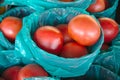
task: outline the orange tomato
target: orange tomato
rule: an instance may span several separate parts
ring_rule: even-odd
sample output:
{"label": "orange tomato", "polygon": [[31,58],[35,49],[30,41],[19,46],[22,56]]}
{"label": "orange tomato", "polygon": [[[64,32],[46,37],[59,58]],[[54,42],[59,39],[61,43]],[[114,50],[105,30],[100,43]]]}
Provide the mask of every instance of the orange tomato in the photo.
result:
{"label": "orange tomato", "polygon": [[1,23],[0,26],[1,31],[2,31],[5,36],[9,41],[14,42],[14,41],[16,37],[16,36],[22,27],[22,20],[16,17],[9,16],[9,17],[4,18]]}
{"label": "orange tomato", "polygon": [[79,43],[80,45],[87,46],[91,46],[95,44],[98,40],[100,36],[101,32],[100,30],[100,26],[94,18],[89,15],[83,14],[76,16],[70,20],[70,22],[68,24],[68,33],[72,39]]}

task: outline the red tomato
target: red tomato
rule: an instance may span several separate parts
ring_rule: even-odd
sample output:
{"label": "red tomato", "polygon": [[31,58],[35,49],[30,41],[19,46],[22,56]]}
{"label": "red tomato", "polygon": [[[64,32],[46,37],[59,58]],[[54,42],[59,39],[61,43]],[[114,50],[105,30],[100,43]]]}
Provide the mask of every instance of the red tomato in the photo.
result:
{"label": "red tomato", "polygon": [[104,0],[96,0],[95,3],[92,4],[88,7],[87,11],[90,12],[100,12],[104,10],[105,10],[105,4]]}
{"label": "red tomato", "polygon": [[15,67],[11,67],[7,69],[3,72],[2,77],[6,80],[18,80],[18,74],[21,68],[20,66],[13,66]]}
{"label": "red tomato", "polygon": [[83,46],[78,44],[79,43],[74,42],[71,42],[67,43],[64,45],[61,53],[60,56],[67,58],[78,58],[87,54],[88,53],[87,48]]}
{"label": "red tomato", "polygon": [[38,28],[34,34],[34,40],[38,46],[44,50],[46,50],[48,52],[58,55],[60,52],[63,46],[63,36],[61,32],[56,28],[51,26],[44,26],[39,28]]}
{"label": "red tomato", "polygon": [[101,50],[107,50],[109,47],[109,45],[107,44],[103,44],[101,48]]}
{"label": "red tomato", "polygon": [[72,39],[73,39],[81,45],[86,46],[91,46],[95,44],[98,40],[100,36],[101,32],[100,31],[100,26],[94,18],[89,15],[84,14],[80,14],[82,15],[79,15],[75,17],[72,19],[71,20],[68,25],[68,32]]}
{"label": "red tomato", "polygon": [[17,80],[25,80],[23,79],[33,77],[37,77],[40,76],[38,77],[43,76],[41,77],[45,76],[48,76],[48,74],[43,68],[36,64],[30,64],[25,66],[19,71],[18,78]]}
{"label": "red tomato", "polygon": [[22,26],[22,20],[18,18],[14,17],[7,17],[3,19],[1,23],[0,28],[3,33],[8,40],[12,42],[15,40],[16,36],[20,30]]}
{"label": "red tomato", "polygon": [[0,77],[0,80],[6,80],[4,78]]}
{"label": "red tomato", "polygon": [[64,44],[65,43],[73,41],[71,37],[69,36],[68,31],[68,24],[61,24],[57,26],[57,27],[61,32],[63,36],[64,40]]}
{"label": "red tomato", "polygon": [[105,5],[105,9],[109,8],[109,4],[108,0],[104,0]]}
{"label": "red tomato", "polygon": [[61,0],[59,1],[66,2],[73,2],[75,0]]}
{"label": "red tomato", "polygon": [[119,31],[119,27],[117,26],[119,26],[115,21],[115,20],[108,18],[104,18],[106,17],[102,18],[99,18],[99,21],[102,28],[104,32],[104,41],[105,43],[109,43],[117,36]]}

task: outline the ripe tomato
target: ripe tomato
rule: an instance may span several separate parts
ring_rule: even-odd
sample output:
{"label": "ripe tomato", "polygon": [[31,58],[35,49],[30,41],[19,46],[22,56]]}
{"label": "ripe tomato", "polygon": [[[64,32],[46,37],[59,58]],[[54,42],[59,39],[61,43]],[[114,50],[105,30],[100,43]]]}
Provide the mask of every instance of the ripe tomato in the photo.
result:
{"label": "ripe tomato", "polygon": [[16,36],[20,30],[22,26],[22,20],[18,18],[14,17],[7,17],[3,19],[1,23],[0,28],[3,33],[8,40],[12,42],[15,40]]}
{"label": "ripe tomato", "polygon": [[99,18],[99,21],[102,28],[104,32],[104,43],[110,43],[117,35],[119,31],[119,29],[118,25],[115,21],[115,20],[108,18],[104,18],[106,17],[102,18]]}
{"label": "ripe tomato", "polygon": [[88,53],[87,48],[83,46],[78,44],[79,43],[74,42],[70,42],[68,43],[67,43],[63,46],[62,51],[60,55],[61,56],[67,58],[78,58],[87,54]]}
{"label": "ripe tomato", "polygon": [[29,64],[25,66],[19,71],[18,75],[18,79],[15,80],[24,80],[25,78],[36,77],[40,76],[38,77],[43,76],[48,76],[48,74],[43,68],[36,64]]}
{"label": "ripe tomato", "polygon": [[81,45],[86,46],[91,46],[95,44],[98,40],[100,36],[101,32],[100,31],[100,26],[94,18],[89,15],[84,14],[80,14],[82,15],[79,15],[75,17],[72,19],[71,20],[68,25],[68,32],[72,39],[73,39]]}
{"label": "ripe tomato", "polygon": [[59,1],[66,2],[73,2],[75,0],[61,0]]}
{"label": "ripe tomato", "polygon": [[56,28],[51,26],[45,26],[38,28],[34,34],[34,40],[38,46],[44,50],[46,50],[48,52],[58,55],[60,53],[61,49],[63,46],[63,36],[61,32]]}
{"label": "ripe tomato", "polygon": [[101,48],[101,50],[107,50],[109,47],[109,45],[104,43]]}
{"label": "ripe tomato", "polygon": [[100,12],[104,10],[105,10],[105,4],[104,0],[96,0],[95,3],[92,4],[88,7],[87,11],[90,12]]}
{"label": "ripe tomato", "polygon": [[11,67],[7,69],[3,72],[2,77],[6,80],[18,80],[18,74],[21,68],[20,66],[13,66],[15,67]]}
{"label": "ripe tomato", "polygon": [[109,8],[109,4],[108,0],[104,0],[105,5],[105,9]]}
{"label": "ripe tomato", "polygon": [[4,78],[0,77],[0,80],[6,80]]}
{"label": "ripe tomato", "polygon": [[0,7],[0,14],[3,14],[6,10],[6,8],[4,7]]}
{"label": "ripe tomato", "polygon": [[57,27],[61,32],[63,36],[64,40],[64,44],[65,43],[73,41],[71,37],[69,36],[68,31],[68,24],[61,24],[57,26]]}

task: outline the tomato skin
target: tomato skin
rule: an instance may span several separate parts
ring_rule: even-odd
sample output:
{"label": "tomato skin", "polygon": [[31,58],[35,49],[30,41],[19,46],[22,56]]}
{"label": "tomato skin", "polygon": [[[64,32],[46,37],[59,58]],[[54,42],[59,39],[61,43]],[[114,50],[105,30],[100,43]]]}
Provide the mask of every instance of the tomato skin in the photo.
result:
{"label": "tomato skin", "polygon": [[4,78],[0,77],[0,80],[6,80]]}
{"label": "tomato skin", "polygon": [[73,2],[75,0],[61,0],[59,1],[66,2]]}
{"label": "tomato skin", "polygon": [[105,10],[105,4],[104,0],[96,0],[96,2],[90,5],[87,10],[89,12],[100,12],[104,10]]}
{"label": "tomato skin", "polygon": [[43,76],[48,76],[48,73],[41,67],[36,64],[29,64],[25,66],[19,71],[18,78],[17,80],[24,80],[25,78],[36,77],[40,76],[38,77]]}
{"label": "tomato skin", "polygon": [[109,43],[117,36],[119,31],[119,27],[117,26],[119,26],[115,21],[115,20],[108,18],[104,18],[106,17],[102,18],[99,18],[99,21],[104,33],[104,43]]}
{"label": "tomato skin", "polygon": [[39,47],[44,50],[50,53],[58,55],[60,52],[63,46],[63,36],[61,32],[56,28],[52,26],[45,26],[38,28],[34,34],[34,40]]}
{"label": "tomato skin", "polygon": [[109,45],[104,43],[101,48],[101,50],[108,50],[109,46]]}
{"label": "tomato skin", "polygon": [[18,80],[18,74],[20,70],[22,67],[18,66],[14,66],[12,67],[11,67],[7,69],[3,72],[2,77],[6,80]]}
{"label": "tomato skin", "polygon": [[108,9],[109,8],[109,4],[108,0],[104,0],[105,5],[105,9]]}
{"label": "tomato skin", "polygon": [[109,46],[109,45],[104,43],[101,48],[101,50],[108,50]]}
{"label": "tomato skin", "polygon": [[16,17],[12,17],[11,16],[4,18],[1,23],[0,26],[1,31],[2,31],[5,36],[9,41],[14,42],[14,41],[16,37],[16,36],[22,27],[22,20]]}
{"label": "tomato skin", "polygon": [[100,30],[100,26],[94,18],[90,16],[85,14],[82,14],[77,16],[73,18],[72,18],[68,25],[68,32],[71,38],[77,42],[81,45],[86,46],[91,46],[95,44],[98,40],[100,36],[101,32]]}
{"label": "tomato skin", "polygon": [[69,42],[64,45],[61,53],[60,56],[67,58],[78,58],[87,54],[88,52],[86,47],[78,44],[79,43],[73,42]]}
{"label": "tomato skin", "polygon": [[61,24],[57,26],[57,27],[61,32],[63,36],[64,40],[64,44],[65,43],[73,41],[71,37],[69,36],[68,31],[68,24]]}

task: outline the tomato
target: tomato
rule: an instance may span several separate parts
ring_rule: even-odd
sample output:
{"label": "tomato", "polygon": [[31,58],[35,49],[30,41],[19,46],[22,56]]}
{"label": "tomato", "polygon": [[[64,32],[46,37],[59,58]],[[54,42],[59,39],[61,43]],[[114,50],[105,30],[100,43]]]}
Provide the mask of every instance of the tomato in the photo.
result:
{"label": "tomato", "polygon": [[6,8],[4,7],[0,7],[0,14],[3,14],[6,10]]}
{"label": "tomato", "polygon": [[104,0],[105,5],[105,9],[108,9],[109,8],[109,4],[108,0]]}
{"label": "tomato", "polygon": [[87,48],[83,46],[78,44],[79,43],[74,42],[70,42],[68,43],[67,43],[63,46],[62,51],[60,55],[61,56],[67,58],[78,58],[87,54],[88,53]]}
{"label": "tomato", "polygon": [[0,77],[0,80],[6,80],[4,78]]}
{"label": "tomato", "polygon": [[109,46],[109,45],[104,43],[101,48],[101,50],[108,50]]}
{"label": "tomato", "polygon": [[108,18],[104,18],[106,17],[102,18],[99,18],[99,21],[104,33],[104,43],[109,43],[117,36],[119,31],[119,27],[117,26],[119,26],[115,20]]}
{"label": "tomato", "polygon": [[38,28],[35,32],[33,38],[34,36],[34,40],[38,46],[39,47],[44,50],[50,53],[52,53],[58,55],[60,52],[63,46],[63,36],[61,32],[56,28],[52,26],[45,26]]}
{"label": "tomato", "polygon": [[48,73],[40,66],[36,64],[29,64],[25,66],[19,71],[18,78],[17,80],[25,80],[23,79],[33,77],[37,77],[40,76],[38,77],[43,76],[41,77],[45,76],[43,77],[48,76]]}
{"label": "tomato", "polygon": [[22,26],[22,20],[16,17],[12,17],[11,16],[4,18],[1,23],[0,28],[3,33],[8,40],[12,42],[14,42],[14,41],[16,37],[16,36],[20,30]]}
{"label": "tomato", "polygon": [[87,11],[90,12],[100,12],[104,10],[105,10],[105,4],[104,0],[96,0],[95,3],[92,4],[88,7]]}
{"label": "tomato", "polygon": [[3,72],[2,77],[6,80],[18,80],[18,74],[21,68],[20,66],[13,66],[15,67],[11,67],[7,69]]}
{"label": "tomato", "polygon": [[65,43],[73,41],[71,37],[69,36],[68,31],[68,24],[61,24],[57,26],[57,27],[61,32],[63,36],[64,40],[64,44]]}
{"label": "tomato", "polygon": [[61,0],[59,1],[66,2],[73,2],[75,0]]}
{"label": "tomato", "polygon": [[95,44],[98,40],[100,36],[101,32],[100,30],[100,26],[94,18],[89,15],[83,14],[79,15],[78,15],[71,19],[69,23],[68,24],[68,33],[72,39],[73,39],[81,45],[86,46],[91,46]]}

